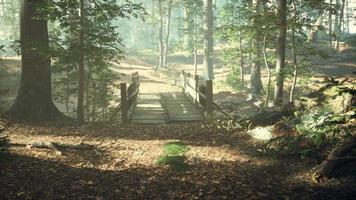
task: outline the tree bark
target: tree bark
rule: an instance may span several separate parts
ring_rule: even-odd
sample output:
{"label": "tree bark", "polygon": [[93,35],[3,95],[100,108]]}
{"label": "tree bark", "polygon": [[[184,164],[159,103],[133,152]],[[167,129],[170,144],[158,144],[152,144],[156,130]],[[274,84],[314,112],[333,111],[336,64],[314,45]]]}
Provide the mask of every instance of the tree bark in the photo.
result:
{"label": "tree bark", "polygon": [[268,31],[266,31],[266,33],[264,37],[263,50],[263,55],[265,64],[267,71],[268,77],[267,88],[265,102],[265,107],[268,107],[270,95],[271,76],[271,68],[268,63],[267,56],[266,47],[266,43]]}
{"label": "tree bark", "polygon": [[334,26],[334,34],[333,34],[335,42],[337,39],[337,31],[339,20],[339,14],[340,4],[340,0],[336,0],[335,5],[335,11]]}
{"label": "tree bark", "polygon": [[242,36],[242,32],[240,31],[239,41],[240,55],[240,79],[242,87],[244,87],[244,81],[245,83],[244,77],[245,73],[244,68],[244,50]]}
{"label": "tree bark", "polygon": [[17,119],[33,121],[48,121],[62,119],[64,116],[57,108],[53,102],[52,98],[51,75],[51,62],[50,58],[47,54],[49,46],[47,21],[44,19],[40,19],[39,12],[38,14],[39,7],[45,0],[23,0],[21,7],[20,34],[21,48],[21,56],[22,60],[21,69],[21,78],[20,85],[17,96],[14,103],[9,111],[9,115]]}
{"label": "tree bark", "polygon": [[[292,42],[293,60],[293,65],[294,69],[293,76],[293,81],[292,86],[290,92],[290,97],[289,102],[294,102],[294,95],[296,87],[298,75],[298,64],[296,52],[295,37],[295,28],[293,24],[292,31]],[[293,1],[293,6],[294,20],[294,24],[298,23],[297,22],[297,6],[294,0]]]}
{"label": "tree bark", "polygon": [[167,17],[166,28],[166,34],[165,38],[164,53],[163,62],[163,66],[166,66],[167,62],[167,57],[169,45],[170,28],[171,20],[172,3],[172,0],[169,0],[168,5]]}
{"label": "tree bark", "polygon": [[274,105],[279,106],[283,104],[283,92],[284,78],[285,56],[286,39],[287,21],[287,17],[286,13],[287,7],[287,0],[278,0],[278,8],[279,12],[278,27],[279,29],[277,45],[277,53],[276,74],[276,79],[274,95]]}
{"label": "tree bark", "polygon": [[189,13],[189,4],[188,0],[184,0],[183,5],[183,27],[183,49],[185,50],[189,50],[190,44],[190,35],[189,30],[190,32]]}
{"label": "tree bark", "polygon": [[164,67],[163,59],[164,55],[164,49],[163,32],[163,13],[162,4],[162,0],[160,0],[158,1],[159,13],[159,54],[160,52],[159,59],[159,66],[157,67],[161,68]]}
{"label": "tree bark", "polygon": [[333,2],[333,0],[329,0],[329,14],[328,18],[329,32],[329,47],[331,50],[332,46],[333,35],[332,22],[332,11],[331,6]]}
{"label": "tree bark", "polygon": [[336,42],[335,46],[336,50],[339,50],[339,44],[341,33],[341,29],[343,22],[344,14],[345,0],[342,0],[340,11],[339,21],[338,22],[336,32]]}
{"label": "tree bark", "polygon": [[206,80],[213,80],[214,76],[213,67],[213,53],[214,49],[213,38],[213,4],[212,0],[205,0],[205,6],[204,4],[205,10],[205,20],[204,27],[205,31],[204,44],[204,71],[203,75]]}
{"label": "tree bark", "polygon": [[[253,43],[253,47],[255,51],[253,55],[253,62],[251,68],[251,93],[253,97],[262,95],[262,90],[263,88],[261,78],[261,60],[260,60],[262,56],[261,49],[262,51],[261,42],[261,35],[259,31],[257,29],[255,39]],[[255,3],[256,10],[256,14],[259,15],[261,11],[261,0],[256,0]]]}
{"label": "tree bark", "polygon": [[354,137],[349,141],[343,142],[339,144],[332,150],[328,156],[328,158],[322,162],[317,170],[313,175],[313,181],[318,182],[325,178],[329,178],[336,166],[342,163],[348,159],[343,159],[343,155],[344,156],[354,148],[356,147],[356,137]]}
{"label": "tree bark", "polygon": [[77,109],[77,117],[80,124],[84,121],[84,102],[85,82],[85,74],[84,70],[85,66],[84,39],[84,19],[85,17],[84,12],[85,0],[80,0],[80,7],[81,29],[79,35],[79,45],[81,49],[79,61],[78,66],[78,90]]}

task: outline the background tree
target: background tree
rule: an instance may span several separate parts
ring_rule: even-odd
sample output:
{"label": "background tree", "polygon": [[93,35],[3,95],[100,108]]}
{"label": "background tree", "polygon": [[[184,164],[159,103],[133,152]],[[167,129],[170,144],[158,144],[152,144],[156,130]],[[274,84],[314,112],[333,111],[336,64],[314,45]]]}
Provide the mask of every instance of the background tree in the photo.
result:
{"label": "background tree", "polygon": [[276,80],[274,94],[274,103],[277,107],[283,103],[283,89],[285,73],[284,71],[285,65],[285,52],[286,44],[287,22],[287,1],[285,0],[279,0],[277,1],[278,5],[278,35],[276,51],[277,55],[276,72]]}
{"label": "background tree", "polygon": [[213,56],[214,51],[213,30],[213,20],[214,22],[213,15],[213,4],[212,0],[206,0],[204,1],[205,13],[205,23],[204,30],[205,28],[204,35],[205,33],[204,44],[204,70],[203,75],[207,80],[211,80],[214,78],[213,65],[214,67],[213,61],[214,63],[214,54]]}

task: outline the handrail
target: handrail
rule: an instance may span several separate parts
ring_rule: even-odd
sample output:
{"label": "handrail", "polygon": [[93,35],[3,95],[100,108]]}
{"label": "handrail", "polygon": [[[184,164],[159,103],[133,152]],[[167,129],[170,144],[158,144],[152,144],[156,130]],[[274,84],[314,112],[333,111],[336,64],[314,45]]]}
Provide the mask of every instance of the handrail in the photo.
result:
{"label": "handrail", "polygon": [[121,102],[119,104],[116,108],[115,111],[110,119],[111,120],[113,120],[117,113],[121,110],[122,116],[122,123],[127,123],[129,120],[132,112],[136,104],[139,93],[139,88],[140,84],[139,80],[139,76],[138,72],[134,72],[136,73],[132,73],[132,80],[128,87],[126,82],[120,83]]}
{"label": "handrail", "polygon": [[195,103],[199,104],[209,115],[212,113],[213,109],[213,87],[212,80],[204,80],[199,77],[186,72],[184,70],[180,72],[180,81],[182,89],[182,92],[192,99]]}

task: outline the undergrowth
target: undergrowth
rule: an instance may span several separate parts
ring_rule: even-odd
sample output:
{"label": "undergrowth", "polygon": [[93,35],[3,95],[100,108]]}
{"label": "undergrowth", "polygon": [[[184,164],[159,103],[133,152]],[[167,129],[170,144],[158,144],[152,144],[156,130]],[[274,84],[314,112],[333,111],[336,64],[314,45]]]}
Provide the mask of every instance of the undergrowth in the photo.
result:
{"label": "undergrowth", "polygon": [[168,166],[177,171],[186,171],[188,167],[186,162],[186,158],[184,155],[189,149],[187,146],[180,142],[170,142],[164,145],[164,154],[158,158],[157,162],[155,163],[160,166]]}
{"label": "undergrowth", "polygon": [[281,155],[292,154],[300,155],[302,157],[310,155],[319,151],[325,147],[336,144],[340,140],[351,136],[350,131],[342,125],[352,118],[352,114],[336,114],[326,111],[320,110],[304,114],[297,118],[297,122],[295,125],[296,133],[294,136],[293,134],[284,136],[277,137],[272,139],[267,143],[267,147],[268,151],[276,153]]}

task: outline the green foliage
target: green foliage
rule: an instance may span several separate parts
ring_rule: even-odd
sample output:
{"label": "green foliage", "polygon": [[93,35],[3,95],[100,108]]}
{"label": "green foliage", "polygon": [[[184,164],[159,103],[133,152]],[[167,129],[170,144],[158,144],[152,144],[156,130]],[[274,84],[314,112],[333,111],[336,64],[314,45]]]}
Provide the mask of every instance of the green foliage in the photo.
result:
{"label": "green foliage", "polygon": [[347,44],[352,47],[355,48],[356,48],[356,34],[353,34],[349,35],[346,39],[346,44]]}
{"label": "green foliage", "polygon": [[172,142],[165,144],[164,149],[164,153],[168,155],[182,155],[188,151],[189,149],[189,148],[180,142]]}
{"label": "green foliage", "polygon": [[[0,41],[8,47],[12,42],[19,39],[19,33],[20,35],[19,26],[19,14],[21,1],[6,0],[2,0],[1,3],[1,7],[2,7],[1,11],[0,22],[1,30],[0,28],[1,37]],[[11,55],[15,54],[13,53],[15,52],[10,51],[11,49],[6,48],[7,53]]]}
{"label": "green foliage", "polygon": [[162,166],[168,166],[178,171],[183,171],[187,170],[188,167],[186,162],[186,158],[183,154],[190,150],[187,146],[180,142],[170,142],[164,145],[164,155],[160,156],[157,161],[157,165]]}
{"label": "green foliage", "polygon": [[239,53],[239,50],[235,48],[230,48],[232,49],[227,49],[223,51],[223,56],[225,65],[233,70],[228,74],[226,81],[228,84],[236,90],[238,91],[242,89],[243,89],[244,86],[241,81],[240,76],[240,68],[239,70],[240,65],[238,62],[240,58],[241,55],[237,54]]}
{"label": "green foliage", "polygon": [[288,155],[293,154],[299,155],[303,157],[310,154],[319,151],[323,147],[333,144],[337,143],[340,139],[345,138],[350,136],[350,132],[341,128],[340,124],[341,124],[350,119],[350,115],[342,115],[334,114],[325,110],[313,111],[315,112],[306,113],[295,120],[296,124],[297,135],[292,135],[282,136],[274,138],[268,142],[267,149],[272,152],[279,154],[284,154]]}
{"label": "green foliage", "polygon": [[5,152],[7,150],[9,141],[9,137],[5,135],[2,135],[0,132],[0,153]]}
{"label": "green foliage", "polygon": [[345,121],[345,116],[341,115],[337,115],[330,112],[322,111],[318,112],[314,112],[301,116],[300,123],[296,125],[298,133],[302,135],[307,139],[313,143],[316,147],[320,147],[324,142],[329,141],[333,142],[337,141],[341,137],[346,136],[340,134],[340,129],[338,123]]}
{"label": "green foliage", "polygon": [[[118,99],[118,94],[115,95],[118,85],[117,81],[120,77],[111,71],[112,62],[117,62],[122,58],[123,50],[122,40],[114,23],[117,18],[141,18],[145,13],[142,5],[126,1],[122,4],[118,4],[116,0],[104,1],[99,1],[84,5],[83,17],[79,14],[80,6],[80,1],[75,0],[60,2],[46,2],[41,9],[43,16],[52,21],[52,29],[50,32],[50,55],[53,61],[54,82],[54,97],[57,102],[62,103],[66,105],[66,112],[70,115],[75,112],[75,104],[73,101],[77,95],[78,91],[77,83],[78,77],[78,65],[82,56],[84,56],[85,62],[85,105],[86,117],[88,121],[102,121],[107,120],[110,115],[112,102]],[[80,31],[84,33],[82,44],[79,40]]]}
{"label": "green foliage", "polygon": [[178,171],[186,171],[188,167],[188,166],[185,161],[187,157],[179,155],[174,156],[170,155],[164,155],[160,157],[159,158],[157,161],[157,165],[162,166],[169,166],[175,170]]}

